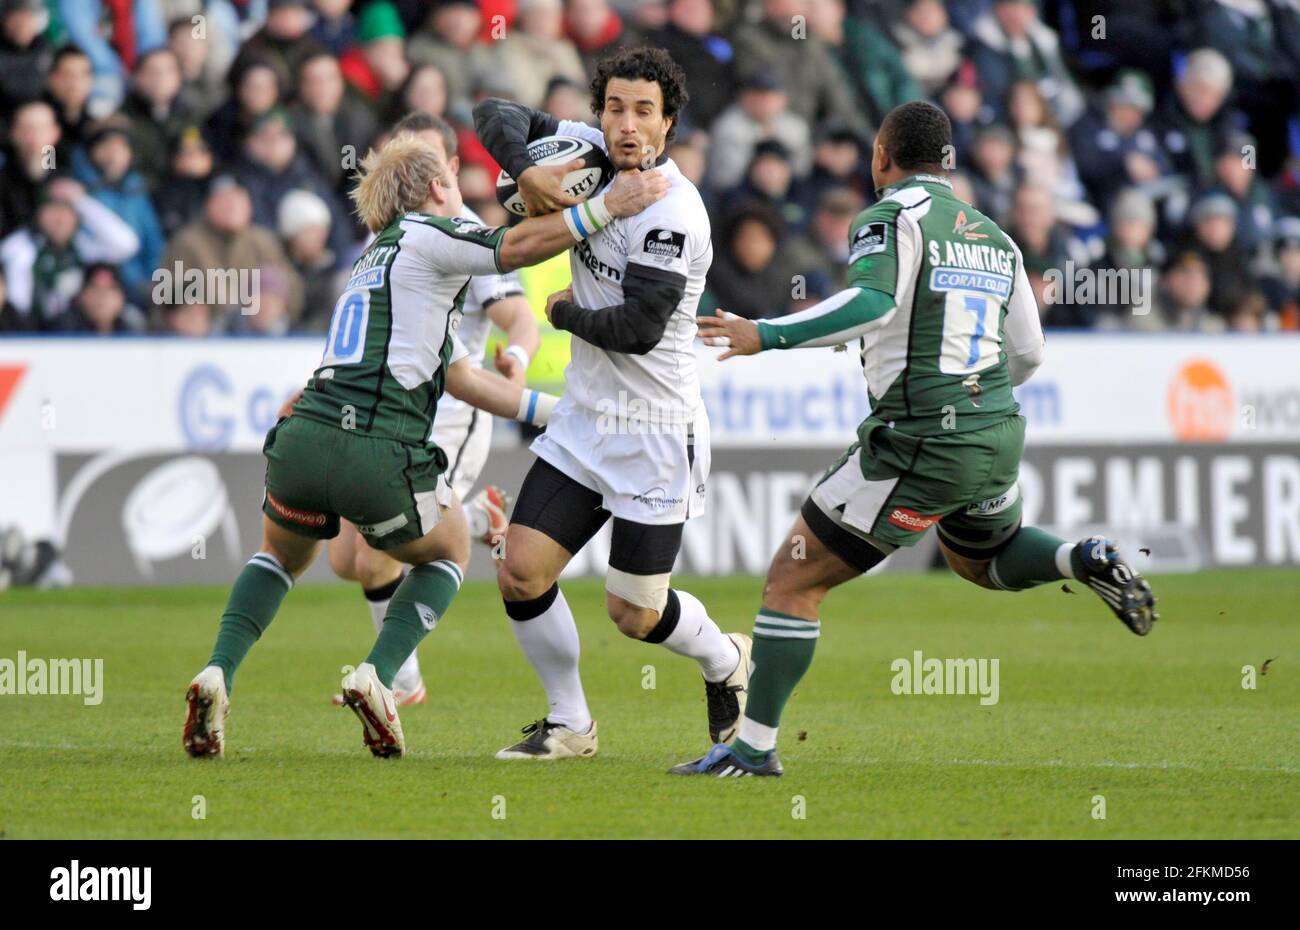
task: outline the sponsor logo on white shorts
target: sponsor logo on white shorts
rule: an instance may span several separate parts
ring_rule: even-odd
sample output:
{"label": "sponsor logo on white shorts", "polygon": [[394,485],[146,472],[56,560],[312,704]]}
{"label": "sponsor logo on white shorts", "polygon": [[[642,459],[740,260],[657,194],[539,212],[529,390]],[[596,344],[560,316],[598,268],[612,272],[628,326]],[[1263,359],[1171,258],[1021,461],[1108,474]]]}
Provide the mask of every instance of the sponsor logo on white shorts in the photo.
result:
{"label": "sponsor logo on white shorts", "polygon": [[666,490],[660,487],[656,487],[633,497],[634,501],[648,506],[653,510],[667,510],[682,504],[682,499],[668,496]]}

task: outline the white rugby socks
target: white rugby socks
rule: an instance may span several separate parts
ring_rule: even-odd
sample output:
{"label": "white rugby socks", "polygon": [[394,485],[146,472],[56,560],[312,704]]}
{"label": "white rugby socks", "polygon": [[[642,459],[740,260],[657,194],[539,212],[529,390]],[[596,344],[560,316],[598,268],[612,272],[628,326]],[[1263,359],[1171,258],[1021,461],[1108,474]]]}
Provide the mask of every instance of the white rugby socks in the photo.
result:
{"label": "white rugby socks", "polygon": [[680,611],[676,624],[660,644],[674,653],[693,658],[698,662],[706,682],[723,681],[737,669],[740,658],[738,649],[709,616],[705,607],[693,594],[673,588],[680,607]]}
{"label": "white rugby socks", "polygon": [[580,644],[574,617],[558,584],[537,600],[521,602],[506,602],[507,612],[512,620],[511,627],[521,648],[541,680],[550,706],[546,719],[580,733],[585,733],[591,728],[592,720],[579,675]]}

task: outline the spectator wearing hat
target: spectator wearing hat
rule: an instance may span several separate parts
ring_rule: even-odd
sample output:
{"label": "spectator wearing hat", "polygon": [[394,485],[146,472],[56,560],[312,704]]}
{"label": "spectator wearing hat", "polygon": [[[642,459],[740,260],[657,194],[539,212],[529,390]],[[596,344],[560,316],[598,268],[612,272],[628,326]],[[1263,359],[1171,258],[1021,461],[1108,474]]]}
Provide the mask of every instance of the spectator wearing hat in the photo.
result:
{"label": "spectator wearing hat", "polygon": [[1300,329],[1300,216],[1286,216],[1278,219],[1271,230],[1271,249],[1260,277],[1261,288],[1268,298],[1272,309],[1278,314],[1280,328],[1292,331]]}
{"label": "spectator wearing hat", "polygon": [[336,196],[344,197],[350,181],[343,165],[345,150],[354,153],[359,163],[379,128],[372,109],[347,87],[337,58],[324,50],[303,60],[300,68],[297,97],[289,109],[299,145]]}
{"label": "spectator wearing hat", "polygon": [[575,46],[565,35],[562,0],[519,0],[517,18],[503,39],[490,43],[489,48],[496,59],[496,67],[514,89],[518,102],[536,108],[540,106],[550,81],[558,77],[582,84],[586,79],[585,68]]}
{"label": "spectator wearing hat", "polygon": [[15,110],[8,127],[8,141],[0,168],[0,236],[6,235],[31,218],[35,211],[40,187],[58,164],[63,162],[63,152],[59,150],[61,131],[53,108],[47,102],[36,100],[22,104]]}
{"label": "spectator wearing hat", "polygon": [[1068,129],[1084,112],[1084,99],[1065,64],[1056,32],[1040,20],[1034,0],[994,0],[991,8],[977,19],[972,30],[974,40],[971,55],[986,93],[992,100],[1004,100],[1014,80],[1028,79],[1035,83],[1059,125]]}
{"label": "spectator wearing hat", "polygon": [[7,118],[15,105],[41,97],[54,57],[54,50],[45,34],[48,23],[48,15],[42,0],[0,0],[0,117]]}
{"label": "spectator wearing hat", "polygon": [[63,315],[60,328],[67,332],[104,336],[128,333],[143,333],[148,321],[142,310],[131,303],[113,265],[105,263],[95,263],[86,269],[79,290],[70,310]]}
{"label": "spectator wearing hat", "polygon": [[92,116],[102,118],[119,106],[125,95],[125,76],[132,71],[139,56],[166,43],[166,28],[160,0],[132,0],[131,4],[114,0],[57,0],[58,15],[71,43],[85,51],[91,59],[94,79],[90,105]]}
{"label": "spectator wearing hat", "polygon": [[261,29],[242,44],[231,70],[239,70],[249,61],[272,61],[281,73],[288,75],[291,84],[285,89],[289,97],[297,90],[294,84],[304,59],[325,49],[309,33],[316,18],[309,0],[268,0],[266,19]]}
{"label": "spectator wearing hat", "polygon": [[1214,183],[1215,174],[1214,161],[1226,137],[1243,118],[1228,102],[1233,85],[1233,70],[1227,59],[1217,49],[1200,48],[1188,55],[1174,86],[1174,94],[1166,97],[1152,123],[1159,140],[1171,160],[1173,171],[1187,179],[1191,190],[1203,190]]}
{"label": "spectator wearing hat", "polygon": [[144,179],[150,191],[156,191],[167,173],[170,153],[174,141],[184,126],[189,124],[194,116],[186,110],[180,97],[183,81],[179,63],[174,52],[165,46],[144,54],[138,59],[132,76],[130,90],[121,111],[130,122],[130,139],[134,154],[134,166]]}
{"label": "spectator wearing hat", "polygon": [[729,191],[720,193],[720,206],[725,212],[745,204],[760,203],[770,208],[791,231],[802,229],[807,218],[807,210],[797,198],[793,182],[793,173],[788,150],[778,140],[770,139],[758,143],[754,148],[754,153],[741,184]]}
{"label": "spectator wearing hat", "polygon": [[946,7],[940,0],[909,0],[901,18],[892,25],[891,34],[901,51],[902,62],[907,71],[917,82],[925,95],[932,96],[941,90],[961,64],[965,39],[950,23]]}
{"label": "spectator wearing hat", "polygon": [[479,41],[482,20],[480,10],[475,3],[462,0],[434,0],[432,8],[420,29],[411,36],[407,51],[411,65],[434,64],[445,75],[450,111],[468,111],[472,104],[474,90],[496,67],[497,59],[490,49]]}
{"label": "spectator wearing hat", "polygon": [[790,261],[799,274],[804,275],[805,281],[817,280],[828,295],[843,290],[847,285],[850,228],[855,218],[866,206],[864,199],[854,190],[842,188],[829,188],[821,194],[812,213],[807,229],[789,245]]}
{"label": "spectator wearing hat", "polygon": [[1270,187],[1261,180],[1257,166],[1258,146],[1254,138],[1245,132],[1233,131],[1225,137],[1215,161],[1216,189],[1230,196],[1236,204],[1238,221],[1236,242],[1247,254],[1252,254],[1268,241],[1277,213],[1276,205]]}
{"label": "spectator wearing hat", "polygon": [[1133,186],[1154,190],[1170,171],[1171,166],[1154,133],[1145,123],[1154,106],[1154,96],[1150,80],[1140,72],[1129,70],[1121,73],[1105,95],[1103,113],[1091,112],[1080,118],[1070,130],[1069,139],[1082,180],[1093,202],[1104,207],[1110,203],[1122,188]]}
{"label": "spectator wearing hat", "polygon": [[[1105,251],[1095,267],[1101,272],[1121,272],[1127,280],[1129,300],[1122,302],[1109,302],[1103,306],[1098,325],[1105,328],[1160,329],[1158,317],[1154,312],[1155,292],[1136,294],[1134,288],[1144,280],[1154,284],[1157,272],[1165,263],[1167,256],[1163,245],[1156,239],[1157,213],[1153,200],[1139,188],[1129,188],[1120,192],[1112,202],[1109,214],[1109,230]],[[1109,294],[1116,299],[1121,295]]]}
{"label": "spectator wearing hat", "polygon": [[341,55],[355,43],[357,35],[357,20],[352,10],[354,0],[313,0],[313,7],[317,17],[310,30],[309,36],[337,57]]}
{"label": "spectator wearing hat", "polygon": [[199,217],[202,211],[215,161],[212,150],[199,128],[192,125],[181,130],[172,148],[169,172],[163,183],[153,196],[156,211],[165,236],[169,239],[181,228]]}
{"label": "spectator wearing hat", "polygon": [[87,108],[93,81],[90,59],[84,52],[72,45],[65,45],[55,53],[52,66],[46,79],[43,99],[54,109],[61,131],[61,139],[66,146],[73,147],[84,142],[85,132],[92,121]]}
{"label": "spectator wearing hat", "polygon": [[760,142],[771,140],[781,143],[788,155],[792,170],[799,176],[806,175],[810,167],[812,154],[810,129],[805,119],[789,110],[787,95],[778,75],[769,69],[750,73],[742,80],[737,101],[723,111],[712,126],[707,182],[716,190],[726,191],[740,184]]}
{"label": "spectator wearing hat", "polygon": [[1206,264],[1210,274],[1212,288],[1208,303],[1211,309],[1227,320],[1240,297],[1250,289],[1248,254],[1236,242],[1238,207],[1232,197],[1221,191],[1211,191],[1201,196],[1193,205],[1189,213],[1188,231],[1185,235],[1183,245],[1199,254]]}
{"label": "spectator wearing hat", "polygon": [[[226,274],[259,270],[259,276],[269,268],[279,268],[284,272],[287,282],[287,309],[290,319],[296,319],[302,312],[302,284],[273,231],[253,222],[251,201],[247,191],[232,175],[226,174],[215,178],[210,186],[201,217],[180,230],[170,242],[160,264],[160,270],[173,275],[178,265],[185,275],[192,269],[206,276],[210,270]],[[215,303],[223,294],[203,293],[198,302],[211,306],[215,328],[223,327],[228,316],[241,314],[240,295],[227,288],[225,304]],[[155,305],[161,314],[170,302],[170,291],[159,288]]]}
{"label": "spectator wearing hat", "polygon": [[359,16],[357,32],[357,43],[340,58],[340,67],[349,85],[379,113],[390,107],[393,96],[409,76],[414,59],[408,59],[407,33],[395,8],[384,0],[366,7]]}
{"label": "spectator wearing hat", "polygon": [[1009,220],[1015,192],[1023,181],[1023,172],[1016,161],[1016,139],[1010,129],[1000,123],[979,128],[970,158],[970,177],[977,207],[999,225],[1005,225]]}
{"label": "spectator wearing hat", "polygon": [[794,0],[761,0],[761,20],[737,26],[734,33],[737,69],[742,76],[769,69],[778,76],[788,97],[788,110],[812,122],[835,118],[864,134],[869,128],[845,72],[823,40],[807,29],[804,37],[796,39],[793,16],[807,14],[803,4]]}
{"label": "spectator wearing hat", "polygon": [[238,68],[232,67],[230,74],[231,96],[209,118],[205,127],[205,134],[220,164],[228,164],[238,157],[241,141],[255,123],[282,103],[290,82],[289,76],[282,71],[278,63],[270,59],[259,60],[246,58]]}
{"label": "spectator wearing hat", "polygon": [[686,116],[695,127],[708,129],[730,104],[736,83],[735,72],[735,51],[729,39],[716,28],[716,14],[711,0],[669,0],[667,7],[667,20],[662,29],[648,37],[648,43],[664,48],[685,71],[690,102]]}
{"label": "spectator wearing hat", "polygon": [[1212,286],[1209,267],[1202,256],[1194,250],[1180,251],[1163,271],[1159,280],[1159,316],[1157,322],[1173,331],[1212,333],[1223,332],[1226,328],[1225,321],[1210,310],[1209,302]]}
{"label": "spectator wearing hat", "polygon": [[622,46],[636,46],[644,43],[643,37],[614,11],[606,0],[566,0],[565,33],[575,45],[588,75],[594,75],[596,63]]}
{"label": "spectator wearing hat", "polygon": [[317,194],[304,190],[290,191],[279,203],[277,220],[277,230],[292,266],[303,282],[304,308],[297,328],[315,332],[325,332],[328,328],[334,304],[343,287],[345,272],[339,269],[337,260],[329,247],[330,231],[333,220],[328,206]]}
{"label": "spectator wearing hat", "polygon": [[814,210],[823,193],[831,189],[848,188],[866,199],[872,195],[874,187],[870,174],[870,144],[847,124],[832,120],[821,124],[817,129],[813,154],[812,168],[806,177],[798,182],[795,196],[806,214]]}
{"label": "spectator wearing hat", "polygon": [[213,42],[210,33],[218,27],[211,20],[200,37],[191,18],[181,16],[172,21],[169,27],[167,46],[176,57],[181,71],[182,85],[179,95],[179,108],[196,120],[206,120],[228,97],[229,89],[225,80],[226,71],[211,52]]}
{"label": "spectator wearing hat", "polygon": [[48,331],[62,328],[63,318],[80,289],[85,268],[99,261],[117,265],[137,253],[140,243],[134,230],[100,202],[87,195],[83,186],[71,177],[57,177],[41,189],[39,203],[27,223],[0,241],[0,256],[11,304],[28,322],[27,328]]}
{"label": "spectator wearing hat", "polygon": [[134,152],[130,135],[130,123],[122,116],[116,115],[91,126],[85,147],[73,151],[72,173],[86,188],[90,195],[110,209],[136,232],[139,242],[137,251],[119,264],[121,281],[131,299],[142,299],[166,241],[144,178],[133,169]]}
{"label": "spectator wearing hat", "polygon": [[779,317],[789,312],[796,292],[794,276],[797,272],[778,250],[785,232],[781,218],[767,205],[752,201],[726,213],[716,233],[715,258],[708,271],[705,291],[700,304],[700,314],[711,314],[718,308],[752,319]]}
{"label": "spectator wearing hat", "polygon": [[342,202],[305,155],[299,152],[291,121],[286,111],[277,108],[261,119],[246,136],[241,156],[234,164],[233,172],[248,192],[252,202],[254,222],[271,230],[277,226],[281,201],[293,190],[305,190],[317,194],[329,207],[332,219],[330,243],[336,262],[350,261],[355,229]]}

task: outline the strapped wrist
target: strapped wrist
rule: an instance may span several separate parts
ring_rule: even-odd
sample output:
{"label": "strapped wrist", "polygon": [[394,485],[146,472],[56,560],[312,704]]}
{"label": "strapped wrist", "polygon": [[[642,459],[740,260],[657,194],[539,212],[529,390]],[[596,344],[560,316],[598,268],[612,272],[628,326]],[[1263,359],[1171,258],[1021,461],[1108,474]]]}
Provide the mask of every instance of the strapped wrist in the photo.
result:
{"label": "strapped wrist", "polygon": [[605,204],[605,193],[598,195],[563,211],[564,221],[575,241],[580,241],[598,232],[610,223],[613,217]]}

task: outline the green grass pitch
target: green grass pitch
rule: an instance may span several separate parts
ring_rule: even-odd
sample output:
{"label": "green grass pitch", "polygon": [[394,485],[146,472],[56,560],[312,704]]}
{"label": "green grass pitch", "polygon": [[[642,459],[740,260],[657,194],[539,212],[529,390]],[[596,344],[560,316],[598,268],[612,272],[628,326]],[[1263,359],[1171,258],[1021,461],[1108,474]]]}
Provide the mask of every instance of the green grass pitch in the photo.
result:
{"label": "green grass pitch", "polygon": [[[583,674],[602,740],[598,758],[554,764],[497,762],[491,755],[545,708],[540,688],[517,647],[492,585],[471,582],[420,651],[430,703],[403,711],[409,755],[398,762],[371,759],[352,714],[327,703],[345,663],[361,661],[373,637],[368,614],[355,586],[314,584],[296,590],[237,676],[224,761],[191,761],[180,748],[184,688],[208,655],[225,592],[215,588],[16,592],[0,595],[0,656],[103,658],[104,700],[91,708],[75,696],[0,696],[0,835],[10,838],[227,837],[1078,837],[1300,837],[1300,571],[1260,569],[1153,578],[1163,618],[1146,640],[1132,636],[1088,591],[1071,597],[1056,584],[1016,595],[983,591],[946,574],[881,576],[846,585],[828,599],[816,660],[785,714],[781,745],[786,778],[726,781],[667,777],[665,769],[707,747],[703,690],[693,662],[622,638],[605,617],[599,581],[565,583],[583,635]],[[900,696],[892,693],[890,663],[919,649],[928,657],[998,658],[1001,700],[985,707],[974,696]],[[725,630],[749,631],[761,587],[757,578],[679,579],[703,600]],[[1274,660],[1253,691],[1244,688],[1242,667]],[[1095,819],[1095,796],[1105,797],[1105,819]],[[207,816],[194,819],[201,795]]]}

